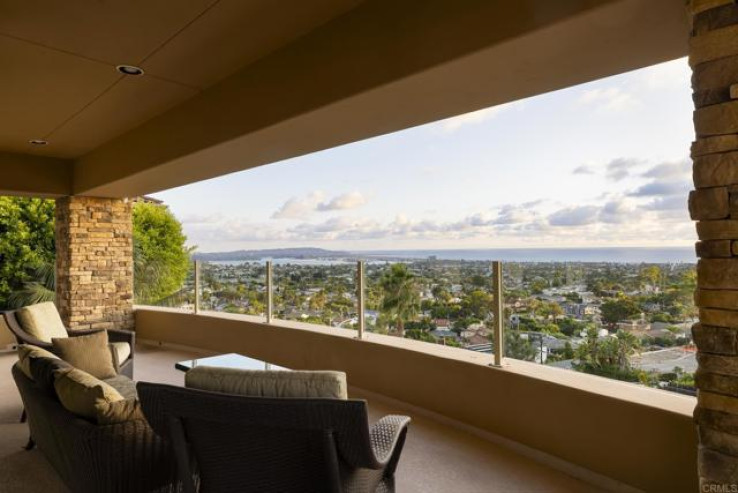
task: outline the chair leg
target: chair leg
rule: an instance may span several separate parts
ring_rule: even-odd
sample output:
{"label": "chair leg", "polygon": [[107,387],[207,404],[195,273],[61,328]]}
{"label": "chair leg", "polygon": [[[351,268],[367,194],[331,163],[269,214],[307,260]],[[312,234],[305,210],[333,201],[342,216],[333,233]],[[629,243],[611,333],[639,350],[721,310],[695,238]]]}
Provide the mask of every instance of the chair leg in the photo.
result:
{"label": "chair leg", "polygon": [[25,423],[27,420],[27,416],[26,411],[27,410],[23,409],[20,419],[20,423]]}
{"label": "chair leg", "polygon": [[35,446],[35,442],[32,437],[29,437],[27,444],[23,447],[26,451],[28,451],[32,450]]}

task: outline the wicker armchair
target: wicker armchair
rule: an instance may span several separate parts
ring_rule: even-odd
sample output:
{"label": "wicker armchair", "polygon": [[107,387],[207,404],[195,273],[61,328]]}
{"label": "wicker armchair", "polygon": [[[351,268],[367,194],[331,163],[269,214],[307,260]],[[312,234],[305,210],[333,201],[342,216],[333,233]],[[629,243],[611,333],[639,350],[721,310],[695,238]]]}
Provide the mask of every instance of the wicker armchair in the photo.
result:
{"label": "wicker armchair", "polygon": [[[33,440],[29,444],[28,449],[37,446],[57,472],[69,490],[78,493],[134,493],[149,492],[174,493],[180,491],[176,481],[176,466],[170,446],[154,432],[144,420],[134,420],[112,425],[98,425],[76,416],[65,409],[52,391],[44,390],[39,383],[28,378],[15,364],[12,368],[12,374],[28,414],[28,423]],[[111,385],[116,384],[112,380],[125,379],[119,376],[107,381]]]}
{"label": "wicker armchair", "polygon": [[[130,350],[130,355],[123,361],[119,361],[118,354],[116,351],[112,351],[113,362],[117,372],[130,378],[133,378],[135,343],[135,333],[131,331],[110,329],[106,329],[110,343],[128,343]],[[41,347],[53,353],[53,347],[51,343],[40,340],[34,337],[24,330],[18,320],[14,311],[7,311],[2,313],[8,327],[15,337],[18,344],[28,344]],[[71,337],[87,335],[91,333],[98,332],[98,330],[71,330],[67,329],[67,334]]]}
{"label": "wicker armchair", "polygon": [[387,416],[369,428],[366,401],[360,400],[312,399],[247,397],[141,382],[137,386],[139,398],[148,421],[157,433],[167,437],[175,450],[179,478],[186,493],[198,491],[203,493],[236,491],[247,492],[394,492],[394,475],[403,446],[410,418],[403,416]]}

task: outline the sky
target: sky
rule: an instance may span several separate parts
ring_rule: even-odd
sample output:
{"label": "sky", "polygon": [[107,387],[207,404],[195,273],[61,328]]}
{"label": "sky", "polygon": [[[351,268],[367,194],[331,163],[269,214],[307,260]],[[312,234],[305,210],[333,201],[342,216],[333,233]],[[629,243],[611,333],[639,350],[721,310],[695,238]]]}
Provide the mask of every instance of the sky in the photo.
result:
{"label": "sky", "polygon": [[183,224],[190,245],[202,252],[306,246],[345,250],[583,247],[624,246],[688,246],[697,238],[687,211],[687,192],[692,188],[689,146],[693,139],[690,69],[685,58],[666,63],[284,161],[158,193]]}

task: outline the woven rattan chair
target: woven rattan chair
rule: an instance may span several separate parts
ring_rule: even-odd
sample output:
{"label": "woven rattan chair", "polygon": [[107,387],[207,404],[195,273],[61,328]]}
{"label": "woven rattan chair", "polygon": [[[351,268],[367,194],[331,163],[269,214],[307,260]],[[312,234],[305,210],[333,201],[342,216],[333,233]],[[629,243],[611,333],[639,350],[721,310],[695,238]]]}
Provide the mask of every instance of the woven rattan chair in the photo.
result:
{"label": "woven rattan chair", "polygon": [[312,399],[247,397],[141,382],[137,386],[140,401],[147,418],[153,429],[170,440],[176,454],[179,477],[185,493],[246,492],[394,492],[394,475],[403,446],[410,418],[403,416],[387,416],[369,427],[366,402],[362,400]]}
{"label": "woven rattan chair", "polygon": [[29,444],[29,449],[35,444],[54,468],[70,491],[76,493],[142,493],[146,492],[175,493],[181,491],[177,485],[175,460],[169,443],[153,431],[145,420],[133,420],[111,425],[98,425],[75,415],[64,408],[52,390],[45,390],[38,382],[26,377],[17,364],[12,367],[12,373],[24,405],[28,412],[28,423],[33,440]]}

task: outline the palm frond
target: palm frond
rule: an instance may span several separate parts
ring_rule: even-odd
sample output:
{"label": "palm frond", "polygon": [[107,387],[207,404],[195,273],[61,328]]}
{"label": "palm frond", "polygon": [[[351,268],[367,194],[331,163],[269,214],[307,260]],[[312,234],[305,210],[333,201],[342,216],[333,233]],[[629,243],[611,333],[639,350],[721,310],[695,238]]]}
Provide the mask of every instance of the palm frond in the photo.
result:
{"label": "palm frond", "polygon": [[28,269],[28,276],[32,279],[24,283],[23,288],[10,294],[8,298],[8,303],[11,307],[16,308],[49,301],[54,301],[56,296],[55,291],[56,286],[55,271],[55,266],[53,262],[44,262]]}
{"label": "palm frond", "polygon": [[55,291],[48,289],[48,287],[41,283],[35,281],[26,283],[22,290],[12,293],[9,297],[9,304],[14,308],[18,308],[34,304],[55,300]]}

